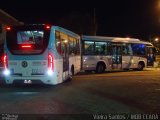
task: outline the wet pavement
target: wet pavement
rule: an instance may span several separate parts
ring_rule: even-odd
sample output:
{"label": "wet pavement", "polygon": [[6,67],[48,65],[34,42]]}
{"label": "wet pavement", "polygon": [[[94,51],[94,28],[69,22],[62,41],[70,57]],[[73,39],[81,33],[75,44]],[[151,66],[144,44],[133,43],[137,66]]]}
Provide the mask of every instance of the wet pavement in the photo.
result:
{"label": "wet pavement", "polygon": [[84,73],[82,72],[75,76],[74,76],[72,81],[68,81],[64,83],[58,85],[52,86],[39,85],[23,86],[0,86],[0,113],[28,114],[89,114],[112,113],[159,113],[160,109],[160,71],[156,69],[146,69],[143,71],[119,71],[107,72],[102,74],[88,73]]}

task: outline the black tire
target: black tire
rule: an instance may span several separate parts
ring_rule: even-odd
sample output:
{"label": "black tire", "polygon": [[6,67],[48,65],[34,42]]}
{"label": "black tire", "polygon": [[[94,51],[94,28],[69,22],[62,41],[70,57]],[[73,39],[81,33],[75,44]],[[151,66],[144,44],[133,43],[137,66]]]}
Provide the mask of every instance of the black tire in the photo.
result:
{"label": "black tire", "polygon": [[89,70],[85,70],[86,73],[91,73],[93,71]]}
{"label": "black tire", "polygon": [[100,63],[100,64],[97,65],[96,69],[96,73],[102,73],[106,70],[105,69],[104,65]]}
{"label": "black tire", "polygon": [[129,71],[129,68],[125,68],[122,70],[126,71]]}
{"label": "black tire", "polygon": [[2,86],[6,86],[6,83],[3,77],[0,77],[0,85]]}
{"label": "black tire", "polygon": [[75,73],[74,72],[74,66],[72,66],[71,69],[71,74],[73,77]]}
{"label": "black tire", "polygon": [[144,63],[142,62],[141,61],[138,65],[137,71],[138,69],[138,71],[142,71],[144,68]]}

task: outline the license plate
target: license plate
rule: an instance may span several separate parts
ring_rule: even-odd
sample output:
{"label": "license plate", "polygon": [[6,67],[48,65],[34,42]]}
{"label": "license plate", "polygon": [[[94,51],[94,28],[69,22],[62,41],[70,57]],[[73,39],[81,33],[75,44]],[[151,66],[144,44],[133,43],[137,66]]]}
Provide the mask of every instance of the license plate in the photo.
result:
{"label": "license plate", "polygon": [[32,69],[32,73],[34,74],[37,74],[44,73],[44,70],[40,69]]}

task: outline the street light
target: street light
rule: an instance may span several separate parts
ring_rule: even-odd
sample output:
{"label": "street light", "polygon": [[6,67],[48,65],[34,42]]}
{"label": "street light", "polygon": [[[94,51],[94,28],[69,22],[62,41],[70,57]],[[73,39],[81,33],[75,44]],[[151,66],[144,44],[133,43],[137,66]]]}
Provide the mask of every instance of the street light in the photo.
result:
{"label": "street light", "polygon": [[155,38],[155,42],[158,42],[159,40],[159,38]]}

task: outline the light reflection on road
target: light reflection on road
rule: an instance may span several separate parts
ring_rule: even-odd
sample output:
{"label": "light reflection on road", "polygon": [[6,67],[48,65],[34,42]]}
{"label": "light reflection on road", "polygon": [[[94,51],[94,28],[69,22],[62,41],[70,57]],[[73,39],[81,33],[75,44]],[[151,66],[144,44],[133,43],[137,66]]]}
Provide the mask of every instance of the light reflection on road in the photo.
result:
{"label": "light reflection on road", "polygon": [[13,92],[13,94],[18,95],[29,95],[38,94],[40,92]]}

